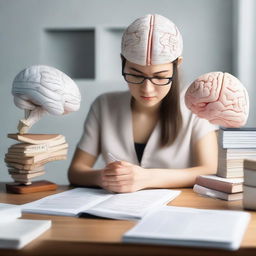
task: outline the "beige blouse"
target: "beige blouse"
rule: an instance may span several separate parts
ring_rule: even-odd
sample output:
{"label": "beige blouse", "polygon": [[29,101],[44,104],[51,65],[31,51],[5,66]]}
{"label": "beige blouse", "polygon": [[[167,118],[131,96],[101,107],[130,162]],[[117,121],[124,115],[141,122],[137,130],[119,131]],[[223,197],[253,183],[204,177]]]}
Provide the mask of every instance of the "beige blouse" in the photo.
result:
{"label": "beige blouse", "polygon": [[146,145],[140,164],[139,164],[135,150],[132,125],[131,100],[131,95],[129,91],[123,92],[115,92],[102,94],[94,101],[90,109],[84,124],[84,131],[82,136],[78,145],[80,149],[92,155],[97,156],[101,153],[106,163],[110,162],[108,152],[112,153],[117,159],[127,161],[145,168],[187,168],[193,166],[193,146],[195,142],[211,131],[215,130],[219,127],[210,124],[207,120],[199,118],[186,108],[184,101],[184,90],[181,94],[181,109],[183,120],[183,126],[177,138],[171,146],[160,148],[160,122],[157,123]]}

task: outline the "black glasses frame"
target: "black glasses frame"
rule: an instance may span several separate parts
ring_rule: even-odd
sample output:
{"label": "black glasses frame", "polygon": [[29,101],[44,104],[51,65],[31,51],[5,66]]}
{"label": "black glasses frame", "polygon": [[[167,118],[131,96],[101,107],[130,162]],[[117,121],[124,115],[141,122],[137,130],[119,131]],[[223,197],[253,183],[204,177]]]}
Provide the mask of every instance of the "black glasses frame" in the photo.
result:
{"label": "black glasses frame", "polygon": [[[151,83],[158,86],[163,86],[167,85],[171,83],[173,79],[173,77],[167,77],[163,78],[155,77],[148,77],[140,75],[131,74],[123,72],[122,71],[123,78],[124,76],[125,81],[131,84],[143,84],[146,79],[150,80]],[[126,75],[130,75],[136,77],[143,78],[143,80],[141,82],[137,83],[131,82],[127,80]],[[152,79],[168,79],[168,82],[163,84],[158,84],[152,81]]]}

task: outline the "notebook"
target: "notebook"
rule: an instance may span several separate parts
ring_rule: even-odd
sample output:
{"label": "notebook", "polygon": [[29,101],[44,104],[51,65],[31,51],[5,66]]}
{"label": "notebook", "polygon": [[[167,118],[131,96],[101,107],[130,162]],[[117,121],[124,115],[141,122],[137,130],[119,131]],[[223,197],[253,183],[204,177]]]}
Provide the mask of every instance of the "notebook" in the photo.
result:
{"label": "notebook", "polygon": [[129,243],[155,244],[164,245],[187,246],[196,247],[217,248],[231,250],[236,250],[238,249],[250,219],[250,214],[246,212],[221,210],[207,210],[179,207],[165,206],[161,208],[150,212],[131,229],[123,235],[123,241]]}
{"label": "notebook", "polygon": [[79,216],[85,214],[89,214],[105,218],[120,219],[138,219],[143,217],[148,211],[166,204],[180,194],[181,191],[165,189],[153,189],[137,191],[137,192],[117,194],[111,193],[103,189],[83,188],[76,188],[71,190],[49,196],[31,203],[22,205],[22,212],[33,213],[56,215],[73,216]]}
{"label": "notebook", "polygon": [[20,249],[38,237],[47,230],[51,227],[51,221],[49,220],[36,220],[18,219],[14,219],[14,220],[7,222],[0,222],[0,248],[9,249]]}

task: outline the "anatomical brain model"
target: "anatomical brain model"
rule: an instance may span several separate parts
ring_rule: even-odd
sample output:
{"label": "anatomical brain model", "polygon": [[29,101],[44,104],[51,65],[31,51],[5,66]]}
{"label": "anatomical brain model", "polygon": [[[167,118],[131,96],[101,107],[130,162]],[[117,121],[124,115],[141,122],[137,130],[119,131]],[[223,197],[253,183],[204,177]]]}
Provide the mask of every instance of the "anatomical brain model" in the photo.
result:
{"label": "anatomical brain model", "polygon": [[245,125],[249,112],[249,99],[247,91],[240,81],[235,77],[228,73],[216,72],[211,72],[198,77],[189,87],[185,95],[185,102],[187,107],[194,113],[201,118],[209,120],[209,122],[225,127],[239,127]]}
{"label": "anatomical brain model", "polygon": [[5,157],[5,161],[7,165],[9,173],[15,182],[14,184],[6,184],[7,191],[18,193],[27,193],[39,191],[56,189],[56,184],[46,181],[37,181],[32,183],[32,179],[41,176],[45,174],[45,164],[53,161],[66,159],[68,147],[64,136],[60,134],[31,134],[27,133],[34,123],[40,120],[43,115],[47,113],[55,115],[60,115],[79,110],[81,98],[78,87],[72,79],[62,72],[53,67],[37,65],[29,67],[21,71],[14,79],[12,91],[15,105],[25,111],[25,118],[19,121],[18,130],[18,134],[8,134],[8,137],[20,142],[10,146]]}
{"label": "anatomical brain model", "polygon": [[47,112],[54,115],[59,115],[66,114],[70,112],[77,111],[80,107],[81,96],[78,87],[71,78],[61,71],[53,67],[37,65],[39,66],[32,66],[21,71],[14,79],[12,93],[14,96],[14,102],[16,106],[26,111],[25,119],[20,120],[20,123],[18,129],[20,133],[24,133]]}

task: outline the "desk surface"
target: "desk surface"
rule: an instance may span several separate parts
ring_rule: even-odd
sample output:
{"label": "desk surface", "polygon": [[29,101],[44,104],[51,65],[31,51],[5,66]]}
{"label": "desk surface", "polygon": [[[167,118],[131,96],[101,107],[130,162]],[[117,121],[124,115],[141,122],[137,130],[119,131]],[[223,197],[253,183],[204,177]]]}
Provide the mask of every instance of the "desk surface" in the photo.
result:
{"label": "desk surface", "polygon": [[[64,255],[132,255],[136,254],[145,255],[187,255],[191,256],[200,254],[209,256],[218,254],[218,256],[225,255],[256,255],[256,212],[249,212],[253,215],[243,240],[239,251],[232,252],[220,250],[181,247],[167,246],[139,245],[130,245],[121,243],[121,237],[123,233],[132,227],[135,223],[131,221],[121,220],[113,220],[93,218],[79,218],[58,216],[31,214],[23,214],[22,218],[33,219],[52,219],[52,228],[21,250],[17,251],[11,250],[0,250],[0,255]],[[177,206],[190,207],[206,209],[217,209],[242,210],[242,201],[229,202],[221,200],[208,198],[199,196],[190,189],[182,189],[181,195],[171,202],[170,205]],[[57,191],[51,192],[40,192],[26,195],[12,194],[5,193],[5,187],[3,183],[0,183],[0,203],[22,204],[39,199],[45,196],[66,190],[69,186],[60,186]]]}

